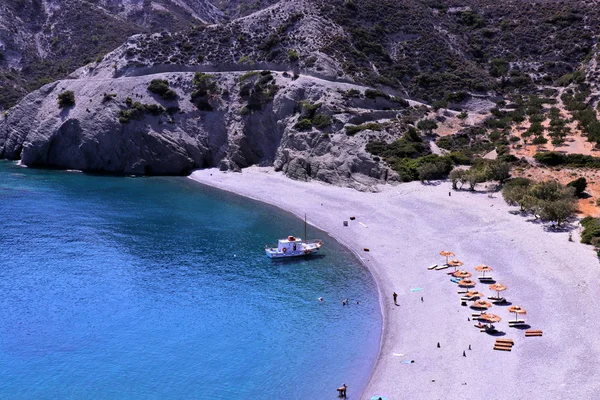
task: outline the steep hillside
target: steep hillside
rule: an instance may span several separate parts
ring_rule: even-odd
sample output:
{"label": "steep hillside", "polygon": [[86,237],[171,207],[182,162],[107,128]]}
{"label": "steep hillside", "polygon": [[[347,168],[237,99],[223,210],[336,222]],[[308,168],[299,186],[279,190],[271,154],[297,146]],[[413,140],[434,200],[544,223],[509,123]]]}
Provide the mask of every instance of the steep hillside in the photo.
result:
{"label": "steep hillside", "polygon": [[98,59],[118,46],[130,35],[141,32],[174,31],[202,23],[214,23],[221,18],[222,13],[206,0],[155,0],[151,1],[121,0],[5,0],[0,3],[0,110],[9,107],[28,92],[44,84],[66,76],[76,68]]}
{"label": "steep hillside", "polygon": [[[66,79],[31,94],[0,119],[0,157],[22,159],[23,163],[119,173],[180,174],[198,167],[216,166],[234,170],[253,164],[272,165],[297,179],[315,178],[330,182],[359,186],[377,179],[425,179],[446,176],[452,165],[478,163],[483,155],[506,162],[534,163],[533,154],[549,142],[556,149],[569,143],[600,142],[600,126],[595,109],[598,101],[597,42],[600,31],[600,9],[596,1],[562,1],[412,0],[400,2],[393,0],[305,0],[214,3],[223,8],[223,14],[208,3],[168,2],[174,7],[196,23],[185,23],[153,33],[144,33],[153,26],[138,14],[135,4],[105,1],[86,5],[105,12],[105,25],[125,21],[136,22],[117,26],[139,31],[119,47],[75,70]],[[73,92],[62,107],[57,106],[58,94],[69,95]],[[158,2],[145,6],[160,11]]]}

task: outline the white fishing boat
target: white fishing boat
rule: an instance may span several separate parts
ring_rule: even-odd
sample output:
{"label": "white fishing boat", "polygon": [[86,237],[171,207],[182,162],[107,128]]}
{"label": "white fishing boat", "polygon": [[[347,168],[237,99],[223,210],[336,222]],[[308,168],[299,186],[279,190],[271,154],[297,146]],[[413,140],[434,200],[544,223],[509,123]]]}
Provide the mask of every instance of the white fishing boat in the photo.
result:
{"label": "white fishing boat", "polygon": [[[288,236],[287,238],[278,240],[277,246],[273,246],[267,245],[265,249],[267,257],[273,259],[306,256],[317,254],[323,243],[321,240],[316,239],[303,241],[302,239],[294,236]],[[306,215],[305,217],[305,238],[306,236]]]}

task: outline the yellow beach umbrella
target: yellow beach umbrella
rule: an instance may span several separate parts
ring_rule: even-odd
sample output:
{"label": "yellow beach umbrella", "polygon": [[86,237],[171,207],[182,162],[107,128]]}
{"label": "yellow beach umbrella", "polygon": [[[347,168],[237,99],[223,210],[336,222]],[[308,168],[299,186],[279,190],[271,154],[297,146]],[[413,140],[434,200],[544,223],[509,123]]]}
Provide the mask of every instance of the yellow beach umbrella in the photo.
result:
{"label": "yellow beach umbrella", "polygon": [[455,269],[465,264],[463,262],[456,259],[448,262],[447,264],[455,268]]}
{"label": "yellow beach umbrella", "polygon": [[473,275],[471,273],[463,270],[459,270],[455,272],[452,275],[458,278],[464,279],[465,278],[469,278]]}
{"label": "yellow beach umbrella", "polygon": [[448,257],[453,257],[456,255],[453,252],[445,250],[444,250],[439,253],[439,254],[446,258],[446,264],[448,264]]}
{"label": "yellow beach umbrella", "polygon": [[504,291],[508,288],[504,285],[500,284],[493,284],[489,286],[489,289],[497,292],[497,298],[500,298],[499,292],[502,291]]}
{"label": "yellow beach umbrella", "polygon": [[509,312],[514,313],[515,313],[515,321],[519,320],[517,315],[520,314],[524,315],[526,314],[526,310],[521,307],[517,305],[513,305],[515,306],[510,306],[508,309]]}
{"label": "yellow beach umbrella", "polygon": [[487,265],[483,264],[481,265],[479,265],[474,268],[477,271],[482,272],[483,275],[481,276],[485,277],[485,273],[493,271],[493,269]]}
{"label": "yellow beach umbrella", "polygon": [[487,309],[491,307],[492,305],[492,304],[482,299],[478,300],[476,300],[471,306],[471,308],[483,309]]}
{"label": "yellow beach umbrella", "polygon": [[458,285],[461,287],[474,287],[476,284],[476,282],[470,279],[463,279],[458,282]]}

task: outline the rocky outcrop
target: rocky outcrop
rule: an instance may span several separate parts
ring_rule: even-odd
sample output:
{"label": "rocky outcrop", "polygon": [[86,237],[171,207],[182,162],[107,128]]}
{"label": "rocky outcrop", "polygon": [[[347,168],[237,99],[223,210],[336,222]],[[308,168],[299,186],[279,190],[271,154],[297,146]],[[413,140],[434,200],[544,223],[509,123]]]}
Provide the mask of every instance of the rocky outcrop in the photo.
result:
{"label": "rocky outcrop", "polygon": [[[187,174],[194,168],[216,167],[234,171],[252,165],[274,166],[292,178],[303,180],[313,179],[365,189],[374,182],[393,178],[393,173],[364,150],[365,142],[375,139],[390,139],[399,134],[392,121],[405,110],[406,103],[394,103],[382,98],[370,99],[360,95],[366,88],[346,83],[328,81],[305,75],[295,76],[288,72],[248,71],[196,75],[192,72],[176,72],[116,78],[87,78],[58,81],[30,94],[0,119],[0,158],[21,159],[23,164],[34,166],[48,166],[89,171],[130,174]],[[388,120],[386,129],[374,130],[365,129],[353,136],[347,135],[344,126],[359,123]],[[176,98],[165,99],[148,89],[151,82],[157,79],[167,81]],[[58,94],[72,90],[75,98],[75,105],[58,107]],[[205,94],[198,81],[203,76],[212,85]],[[394,105],[398,110],[382,110]]]}

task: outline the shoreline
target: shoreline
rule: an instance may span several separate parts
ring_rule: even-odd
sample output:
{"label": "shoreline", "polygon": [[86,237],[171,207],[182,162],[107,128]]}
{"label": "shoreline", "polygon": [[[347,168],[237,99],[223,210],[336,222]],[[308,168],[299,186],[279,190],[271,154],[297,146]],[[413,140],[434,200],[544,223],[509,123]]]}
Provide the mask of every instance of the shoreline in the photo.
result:
{"label": "shoreline", "polygon": [[[215,169],[194,171],[189,178],[209,186],[273,205],[300,217],[306,212],[312,225],[326,232],[357,256],[373,276],[378,288],[382,325],[379,353],[361,398],[369,399],[375,394],[395,398],[458,398],[473,391],[497,398],[555,398],[579,396],[591,398],[600,396],[600,389],[584,377],[600,374],[600,341],[593,339],[595,329],[600,327],[600,314],[593,306],[600,293],[596,283],[600,282],[600,267],[592,248],[578,243],[578,233],[574,231],[573,242],[567,242],[567,232],[557,233],[544,232],[543,225],[510,213],[515,209],[506,205],[499,194],[491,198],[482,193],[453,192],[448,196],[450,184],[422,185],[417,182],[395,186],[384,185],[379,193],[366,193],[316,182],[295,182],[269,168],[250,167],[241,173],[221,172]],[[505,319],[498,325],[517,344],[511,353],[492,351],[494,338],[473,328],[468,319],[471,310],[460,306],[455,284],[449,282],[445,271],[428,271],[427,266],[444,261],[438,253],[443,249],[452,250],[465,264],[465,269],[473,273],[473,266],[483,263],[492,265],[496,279],[510,288],[502,294],[511,302],[528,310],[526,318],[532,329],[544,329],[543,338],[525,338],[522,331],[508,327],[505,321],[512,316],[505,307],[495,306],[489,310]],[[392,306],[391,294],[394,290],[398,293],[399,307]],[[345,228],[341,223],[354,214],[357,218]],[[491,295],[485,285],[478,284],[477,289]],[[473,349],[464,358],[462,353],[472,344]],[[415,360],[414,364],[405,364],[406,360]]]}

